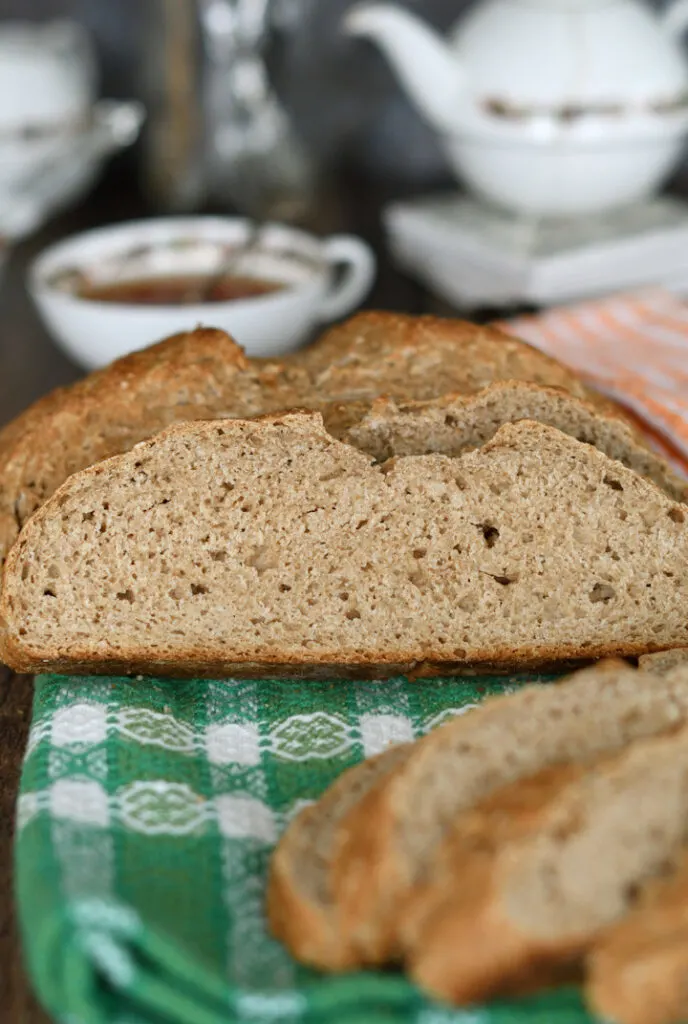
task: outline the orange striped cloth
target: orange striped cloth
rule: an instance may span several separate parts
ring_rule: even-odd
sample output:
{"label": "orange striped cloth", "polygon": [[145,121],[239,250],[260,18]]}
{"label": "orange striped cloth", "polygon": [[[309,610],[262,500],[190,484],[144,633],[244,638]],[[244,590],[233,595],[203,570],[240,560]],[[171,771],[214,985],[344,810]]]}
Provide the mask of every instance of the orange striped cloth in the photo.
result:
{"label": "orange striped cloth", "polygon": [[525,316],[500,323],[502,327],[572,367],[591,385],[614,398],[632,414],[649,440],[683,475],[688,476],[688,304],[664,290],[655,288],[631,294],[623,294],[568,307],[553,308],[534,316]]}

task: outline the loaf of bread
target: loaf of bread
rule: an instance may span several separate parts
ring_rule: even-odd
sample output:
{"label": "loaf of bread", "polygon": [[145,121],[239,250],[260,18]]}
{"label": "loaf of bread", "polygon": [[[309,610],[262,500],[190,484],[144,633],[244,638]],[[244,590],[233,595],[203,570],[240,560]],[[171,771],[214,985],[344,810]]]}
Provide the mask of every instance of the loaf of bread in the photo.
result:
{"label": "loaf of bread", "polygon": [[314,672],[336,676],[343,668],[365,674],[453,672],[476,666],[536,666],[560,660],[643,653],[688,643],[687,512],[652,484],[590,446],[530,420],[504,426],[487,445],[456,458],[437,455],[401,457],[383,466],[327,433],[318,414],[303,414],[248,421],[231,420],[178,425],[127,453],[74,474],[26,525],[6,564],[1,603],[3,656],[14,669],[221,675]]}
{"label": "loaf of bread", "polygon": [[[457,816],[502,785],[562,762],[580,762],[605,752],[617,750],[635,738],[655,734],[688,715],[688,669],[658,685],[658,678],[622,663],[607,662],[577,673],[557,686],[521,689],[516,694],[485,702],[478,710],[442,726],[416,745],[398,769],[372,786],[367,796],[356,802],[343,820],[332,848],[332,884],[337,896],[341,941],[358,948],[363,962],[380,963],[414,945],[423,919],[449,896],[456,873],[452,849],[443,850]],[[389,949],[389,936],[394,938],[396,949]]]}
{"label": "loaf of bread", "polygon": [[[685,499],[684,485],[628,425],[618,407],[586,389],[576,376],[546,355],[495,330],[457,321],[366,312],[327,333],[320,342],[282,362],[250,360],[224,332],[207,328],[176,336],[128,357],[40,400],[0,432],[0,562],[26,519],[73,473],[123,451],[175,422],[232,417],[249,417],[301,407],[321,410],[330,432],[373,453],[420,454],[434,447],[451,455],[488,439],[509,417],[538,419],[580,437],[659,483],[672,498]],[[373,402],[384,393],[392,402],[425,401],[449,394],[449,408],[377,407],[369,420],[365,418]],[[538,396],[537,392],[489,392],[495,381],[526,381],[560,390]],[[479,396],[474,408],[462,405],[462,397]],[[359,433],[353,430],[364,417]]]}

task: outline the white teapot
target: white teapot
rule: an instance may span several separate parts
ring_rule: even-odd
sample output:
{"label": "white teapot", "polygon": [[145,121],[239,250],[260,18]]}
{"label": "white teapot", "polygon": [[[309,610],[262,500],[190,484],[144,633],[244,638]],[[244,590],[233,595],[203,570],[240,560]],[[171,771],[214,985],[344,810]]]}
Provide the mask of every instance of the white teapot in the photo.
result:
{"label": "white teapot", "polygon": [[638,0],[484,0],[461,20],[446,42],[414,15],[391,4],[366,3],[351,10],[345,24],[350,33],[369,37],[380,46],[423,115],[440,133],[455,173],[481,196],[512,211],[536,215],[566,215],[590,213],[635,202],[655,190],[671,171],[679,157],[688,122],[688,65],[681,48],[681,33],[688,24],[688,0],[676,0],[661,19]]}

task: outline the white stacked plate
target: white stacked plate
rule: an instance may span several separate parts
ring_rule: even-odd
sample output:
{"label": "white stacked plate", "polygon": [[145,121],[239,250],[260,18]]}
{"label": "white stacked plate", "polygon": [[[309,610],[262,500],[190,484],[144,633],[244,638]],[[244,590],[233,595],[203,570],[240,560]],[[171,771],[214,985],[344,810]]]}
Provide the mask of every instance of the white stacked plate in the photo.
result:
{"label": "white stacked plate", "polygon": [[656,198],[609,214],[566,220],[543,220],[519,218],[485,206],[469,198],[454,193],[395,203],[386,208],[383,215],[391,253],[399,266],[439,296],[457,308],[518,303],[549,305],[651,285],[661,285],[681,294],[688,294],[688,204],[672,197]]}

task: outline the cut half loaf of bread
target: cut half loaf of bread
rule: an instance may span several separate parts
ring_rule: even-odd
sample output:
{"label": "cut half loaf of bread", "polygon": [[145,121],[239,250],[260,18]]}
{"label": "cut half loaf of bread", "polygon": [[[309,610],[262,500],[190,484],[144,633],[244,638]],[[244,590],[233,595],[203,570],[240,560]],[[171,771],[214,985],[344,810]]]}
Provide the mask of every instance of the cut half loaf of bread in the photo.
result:
{"label": "cut half loaf of bread", "polygon": [[648,448],[645,442],[631,426],[617,415],[606,415],[590,402],[577,398],[562,388],[547,387],[523,381],[498,381],[474,395],[443,396],[424,402],[399,403],[388,397],[378,399],[348,431],[347,440],[381,461],[399,455],[411,455],[435,452],[455,456],[469,449],[479,447],[492,438],[502,425],[524,419],[533,420],[556,428],[583,442],[593,445],[605,454],[653,481],[677,501],[684,501],[688,492],[688,483],[677,476],[664,461]]}
{"label": "cut half loaf of bread", "polygon": [[[590,766],[579,778],[567,778],[560,788],[544,785],[542,805],[528,805],[524,827],[511,823],[511,839],[494,852],[490,872],[479,873],[483,853],[478,842],[472,849],[469,836],[454,867],[458,878],[465,872],[472,885],[470,898],[439,907],[408,957],[412,977],[426,990],[458,1004],[472,1003],[519,987],[522,979],[580,960],[609,926],[623,918],[634,905],[640,886],[663,872],[679,854],[688,834],[688,727],[684,726],[661,736],[638,740],[621,753]],[[514,800],[507,801],[507,816]]]}
{"label": "cut half loaf of bread", "polygon": [[349,769],[331,786],[320,801],[303,809],[291,823],[282,837],[271,862],[267,901],[268,918],[273,934],[284,942],[299,961],[333,971],[345,971],[358,965],[357,950],[342,940],[330,886],[330,864],[332,841],[340,820],[375,782],[402,762],[408,754],[411,745],[398,745]]}
{"label": "cut half loaf of bread", "polygon": [[591,1009],[602,1018],[624,1024],[679,1024],[688,1017],[688,858],[684,851],[675,871],[645,887],[638,906],[602,936],[587,959],[586,997]]}
{"label": "cut half loaf of bread", "polygon": [[[381,963],[415,945],[423,919],[449,896],[457,877],[451,847],[451,830],[460,816],[500,786],[557,764],[583,762],[604,753],[618,750],[630,741],[660,732],[688,717],[688,669],[678,669],[664,680],[620,662],[607,661],[583,670],[555,685],[523,688],[512,695],[488,700],[473,712],[444,725],[414,745],[409,757],[390,775],[376,783],[342,820],[332,853],[332,886],[336,895],[342,940],[358,948],[362,962]],[[394,949],[389,946],[390,935],[397,941]]]}
{"label": "cut half loaf of bread", "polygon": [[[586,430],[586,436],[597,436],[604,451],[643,472],[642,459],[647,458],[647,476],[659,482],[672,497],[682,497],[680,481],[652,453],[642,456],[643,439],[624,424],[624,414],[618,406],[591,391],[567,368],[530,346],[496,330],[456,320],[366,312],[330,330],[318,343],[282,361],[251,360],[223,331],[206,328],[175,336],[127,357],[41,399],[0,432],[0,562],[27,518],[73,473],[125,450],[176,422],[233,417],[251,417],[298,407],[322,410],[329,430],[343,440],[382,394],[397,402],[432,399],[445,394],[473,396],[496,381],[528,381],[557,388],[595,408],[606,420],[619,418],[619,430],[607,423]],[[566,431],[569,421],[576,426],[586,418],[585,410],[556,414],[557,399],[543,399],[547,421]],[[431,415],[418,417],[418,428],[436,432],[435,419]],[[371,423],[361,435],[379,447],[378,431]],[[429,450],[419,433],[418,452]],[[539,419],[534,399],[530,418]],[[489,437],[489,428],[477,432]]]}
{"label": "cut half loaf of bread", "polygon": [[338,665],[369,673],[458,671],[468,666],[526,666],[614,654],[638,654],[688,643],[688,526],[686,510],[638,475],[557,430],[527,421],[503,427],[487,445],[455,459],[440,455],[402,457],[383,466],[326,433],[319,415],[305,413],[255,421],[232,420],[178,425],[130,451],[71,477],[26,526],[7,560],[0,606],[3,655],[14,669],[224,675],[239,672],[336,673]]}

